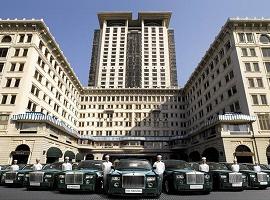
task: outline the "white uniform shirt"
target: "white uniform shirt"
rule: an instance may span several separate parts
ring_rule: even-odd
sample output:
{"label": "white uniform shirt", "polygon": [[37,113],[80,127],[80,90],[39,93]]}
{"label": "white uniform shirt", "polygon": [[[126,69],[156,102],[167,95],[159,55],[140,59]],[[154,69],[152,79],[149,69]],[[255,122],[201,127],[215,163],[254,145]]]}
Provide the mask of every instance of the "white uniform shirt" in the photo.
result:
{"label": "white uniform shirt", "polygon": [[232,164],[231,169],[233,172],[239,172],[239,165],[237,164]]}
{"label": "white uniform shirt", "polygon": [[0,165],[0,169],[1,171],[1,167]]}
{"label": "white uniform shirt", "polygon": [[11,170],[14,171],[18,171],[19,170],[19,166],[17,164],[13,164],[12,166],[11,164]]}
{"label": "white uniform shirt", "polygon": [[65,171],[72,170],[72,166],[71,163],[63,163],[62,166],[62,170]]}
{"label": "white uniform shirt", "polygon": [[153,166],[154,167],[156,167],[155,172],[159,175],[164,173],[165,169],[165,164],[161,161],[156,161]]}
{"label": "white uniform shirt", "polygon": [[39,163],[33,165],[33,169],[34,171],[41,170],[42,169],[42,165]]}
{"label": "white uniform shirt", "polygon": [[199,167],[199,171],[208,172],[209,172],[209,165],[205,163],[204,164],[200,164]]}
{"label": "white uniform shirt", "polygon": [[112,163],[110,161],[107,161],[103,162],[103,167],[104,175],[107,174],[111,171]]}
{"label": "white uniform shirt", "polygon": [[258,165],[254,165],[253,168],[255,172],[261,172],[261,167]]}

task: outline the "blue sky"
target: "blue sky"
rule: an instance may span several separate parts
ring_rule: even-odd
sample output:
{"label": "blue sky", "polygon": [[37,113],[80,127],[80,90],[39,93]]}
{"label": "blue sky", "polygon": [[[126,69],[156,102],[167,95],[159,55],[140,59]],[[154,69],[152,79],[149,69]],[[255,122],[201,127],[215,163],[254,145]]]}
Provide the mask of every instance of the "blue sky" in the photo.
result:
{"label": "blue sky", "polygon": [[2,1],[0,8],[0,18],[4,19],[9,18],[25,18],[30,19],[34,18],[39,19],[43,18],[45,22],[56,39],[64,53],[83,85],[87,85],[91,51],[93,30],[98,27],[97,12],[106,11],[132,11],[135,19],[138,11],[172,11],[171,28],[175,29],[176,49],[177,57],[178,79],[181,86],[185,84],[192,72],[199,62],[221,28],[225,23],[228,17],[262,17],[269,18],[270,12],[269,13],[270,0],[179,0],[78,0],[74,1],[70,0],[45,0],[41,1],[35,0],[14,0],[10,1]]}

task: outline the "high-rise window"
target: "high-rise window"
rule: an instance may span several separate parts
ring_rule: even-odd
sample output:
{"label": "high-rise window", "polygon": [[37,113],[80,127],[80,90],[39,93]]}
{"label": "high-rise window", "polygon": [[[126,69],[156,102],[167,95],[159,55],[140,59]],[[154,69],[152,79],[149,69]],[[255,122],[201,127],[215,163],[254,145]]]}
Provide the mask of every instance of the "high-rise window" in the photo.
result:
{"label": "high-rise window", "polygon": [[261,131],[262,130],[270,130],[270,118],[269,114],[258,114],[258,117]]}
{"label": "high-rise window", "polygon": [[0,57],[6,57],[7,56],[8,48],[0,48]]}

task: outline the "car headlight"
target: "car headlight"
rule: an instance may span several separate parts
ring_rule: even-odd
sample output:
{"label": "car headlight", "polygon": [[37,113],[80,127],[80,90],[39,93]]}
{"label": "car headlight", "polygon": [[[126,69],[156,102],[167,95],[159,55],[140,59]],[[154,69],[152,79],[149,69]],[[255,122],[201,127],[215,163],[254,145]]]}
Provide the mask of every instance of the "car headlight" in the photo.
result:
{"label": "car headlight", "polygon": [[25,175],[23,174],[18,174],[19,177],[23,177]]}
{"label": "car headlight", "polygon": [[94,177],[94,175],[86,175],[86,179],[93,179]]}
{"label": "car headlight", "polygon": [[119,181],[120,179],[120,177],[112,177],[111,180],[114,181]]}
{"label": "car headlight", "polygon": [[266,176],[269,177],[269,175]]}
{"label": "car headlight", "polygon": [[221,176],[219,177],[224,179],[228,177],[225,175],[219,175]]}
{"label": "car headlight", "polygon": [[176,175],[176,179],[184,179],[184,175],[180,174],[181,175]]}
{"label": "car headlight", "polygon": [[45,178],[51,178],[53,176],[50,174],[48,174],[43,177]]}
{"label": "car headlight", "polygon": [[210,175],[206,174],[205,177],[205,179],[209,179],[210,177]]}
{"label": "car headlight", "polygon": [[29,177],[29,174],[26,174],[25,177]]}
{"label": "car headlight", "polygon": [[246,177],[246,175],[242,175],[242,178],[245,179]]}
{"label": "car headlight", "polygon": [[156,177],[147,177],[146,181],[147,179],[147,182],[155,181],[156,179]]}
{"label": "car headlight", "polygon": [[63,178],[61,179],[65,178],[65,175],[59,175],[59,178]]}
{"label": "car headlight", "polygon": [[255,178],[255,175],[253,174],[251,174],[250,177]]}

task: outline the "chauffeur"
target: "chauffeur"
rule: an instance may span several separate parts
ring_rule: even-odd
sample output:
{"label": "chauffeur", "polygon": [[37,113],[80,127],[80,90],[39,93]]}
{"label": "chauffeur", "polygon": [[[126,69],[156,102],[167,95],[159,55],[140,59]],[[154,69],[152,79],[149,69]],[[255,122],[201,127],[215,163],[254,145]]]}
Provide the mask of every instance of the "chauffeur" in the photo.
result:
{"label": "chauffeur", "polygon": [[67,171],[72,170],[72,166],[70,162],[69,164],[69,157],[65,157],[65,161],[62,165],[62,169],[63,171]]}
{"label": "chauffeur", "polygon": [[256,172],[261,172],[261,168],[258,163],[257,161],[253,167],[253,170]]}
{"label": "chauffeur", "polygon": [[11,169],[12,171],[16,171],[19,170],[19,167],[17,163],[17,160],[14,160],[13,163],[13,165],[11,165]]}
{"label": "chauffeur", "polygon": [[202,162],[199,166],[199,171],[208,172],[209,172],[209,166],[210,165],[206,164],[206,157],[202,157]]}
{"label": "chauffeur", "polygon": [[33,166],[33,170],[36,171],[37,171],[42,169],[42,165],[40,163],[40,158],[39,160],[37,157],[36,162]]}
{"label": "chauffeur", "polygon": [[157,160],[153,165],[154,168],[155,166],[155,171],[160,177],[162,181],[163,178],[163,174],[165,170],[165,166],[164,162],[161,161],[162,157],[161,155],[157,155]]}
{"label": "chauffeur", "polygon": [[237,160],[238,159],[234,158],[233,163],[231,166],[231,170],[234,172],[239,172],[240,167],[239,166],[237,162]]}
{"label": "chauffeur", "polygon": [[104,186],[105,192],[107,192],[107,176],[110,171],[111,171],[112,165],[112,164],[109,160],[110,156],[108,155],[106,155],[105,158],[105,162],[103,162],[103,178],[104,184],[103,182]]}

